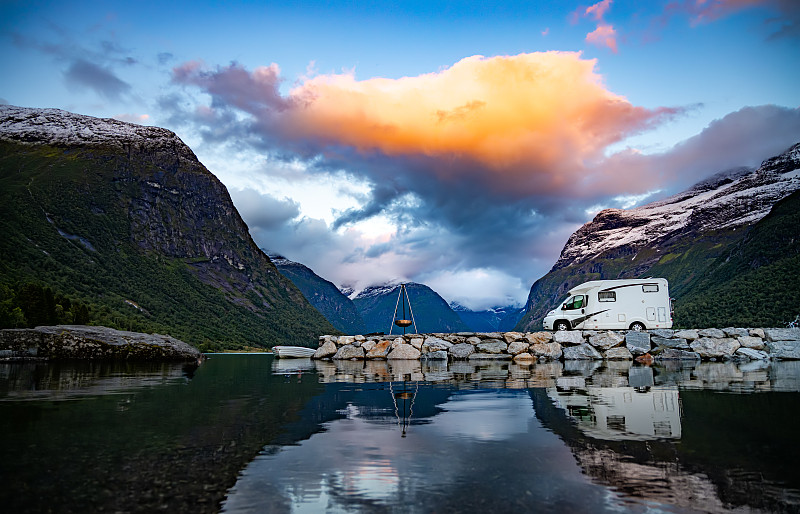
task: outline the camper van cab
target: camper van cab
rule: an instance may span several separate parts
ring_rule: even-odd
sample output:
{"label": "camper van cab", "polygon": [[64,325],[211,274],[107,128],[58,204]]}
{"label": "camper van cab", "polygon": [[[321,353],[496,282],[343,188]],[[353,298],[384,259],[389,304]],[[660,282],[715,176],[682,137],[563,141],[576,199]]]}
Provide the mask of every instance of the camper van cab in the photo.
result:
{"label": "camper van cab", "polygon": [[672,327],[672,304],[669,296],[667,280],[662,278],[645,279],[607,280],[589,281],[573,288],[568,293],[568,298],[557,308],[549,312],[543,320],[545,330],[597,329],[624,330],[640,330]]}

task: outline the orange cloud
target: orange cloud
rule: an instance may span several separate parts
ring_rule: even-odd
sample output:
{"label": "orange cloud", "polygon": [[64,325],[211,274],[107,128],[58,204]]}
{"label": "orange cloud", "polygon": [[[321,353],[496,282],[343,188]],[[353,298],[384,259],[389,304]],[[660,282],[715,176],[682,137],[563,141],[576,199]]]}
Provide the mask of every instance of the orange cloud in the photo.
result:
{"label": "orange cloud", "polygon": [[589,43],[599,46],[606,46],[617,54],[616,32],[612,25],[600,24],[594,31],[588,34],[585,39]]}
{"label": "orange cloud", "polygon": [[595,60],[583,60],[578,52],[546,52],[487,58],[482,56],[469,57],[440,72],[396,79],[377,78],[359,81],[351,74],[317,76],[289,92],[293,109],[279,113],[282,133],[292,138],[310,139],[326,144],[352,147],[363,153],[378,152],[389,156],[420,155],[438,159],[468,159],[489,170],[512,173],[552,172],[581,169],[584,161],[598,157],[607,146],[644,127],[663,113],[631,105],[626,99],[605,89],[600,76],[594,72]]}

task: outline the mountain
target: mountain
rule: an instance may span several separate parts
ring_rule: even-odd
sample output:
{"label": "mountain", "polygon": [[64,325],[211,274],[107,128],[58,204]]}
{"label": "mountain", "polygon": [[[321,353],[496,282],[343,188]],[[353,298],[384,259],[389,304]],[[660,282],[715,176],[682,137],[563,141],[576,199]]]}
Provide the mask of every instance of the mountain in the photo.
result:
{"label": "mountain", "polygon": [[[670,284],[670,292],[677,300],[675,323],[679,326],[696,325],[703,319],[689,313],[681,304],[682,299],[695,294],[703,278],[716,269],[745,238],[758,222],[768,216],[776,203],[800,188],[800,142],[782,154],[764,161],[758,169],[751,171],[739,168],[718,174],[673,197],[629,210],[615,209],[603,210],[570,237],[551,271],[533,284],[526,305],[526,311],[516,328],[522,331],[540,327],[543,316],[573,287],[588,280],[655,276],[668,278]],[[729,325],[739,321],[735,316],[726,319],[716,318],[715,323]],[[781,320],[758,318],[763,321],[754,325],[773,325]],[[759,252],[766,249],[751,245],[751,250]],[[798,277],[796,273],[786,278]]]}
{"label": "mountain", "polygon": [[512,306],[498,307],[481,311],[474,311],[455,302],[451,302],[450,306],[463,322],[468,326],[470,330],[477,332],[499,332],[512,331],[525,312],[524,308],[516,307]]}
{"label": "mountain", "polygon": [[346,334],[364,334],[364,322],[352,300],[345,295],[331,282],[319,276],[305,265],[287,259],[279,255],[268,255],[281,274],[290,279],[312,305],[324,315],[336,329]]}
{"label": "mountain", "polygon": [[281,344],[315,345],[317,336],[334,328],[276,268],[252,240],[224,185],[200,163],[191,150],[172,131],[80,115],[54,109],[31,109],[2,105],[0,111],[0,255],[0,320],[18,326],[38,321],[85,322],[121,329],[168,334],[206,350]]}
{"label": "mountain", "polygon": [[[425,285],[411,282],[405,285],[407,290],[418,333],[453,332],[469,331],[468,327],[450,307],[445,300],[429,287]],[[365,330],[369,333],[376,332],[397,333],[403,331],[397,327],[392,328],[393,316],[397,305],[400,288],[399,284],[368,287],[353,297],[353,302],[364,320],[365,324]],[[398,319],[402,315],[398,307]],[[406,317],[410,319],[410,314],[406,312]],[[413,326],[406,330],[413,330]]]}

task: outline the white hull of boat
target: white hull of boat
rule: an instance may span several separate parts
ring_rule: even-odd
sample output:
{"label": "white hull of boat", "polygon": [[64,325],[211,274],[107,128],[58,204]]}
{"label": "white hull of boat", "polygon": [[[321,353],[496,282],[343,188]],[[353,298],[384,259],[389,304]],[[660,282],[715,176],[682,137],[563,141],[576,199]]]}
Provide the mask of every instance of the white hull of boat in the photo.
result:
{"label": "white hull of boat", "polygon": [[295,346],[274,346],[272,349],[276,356],[280,358],[307,358],[313,356],[316,350],[311,348]]}

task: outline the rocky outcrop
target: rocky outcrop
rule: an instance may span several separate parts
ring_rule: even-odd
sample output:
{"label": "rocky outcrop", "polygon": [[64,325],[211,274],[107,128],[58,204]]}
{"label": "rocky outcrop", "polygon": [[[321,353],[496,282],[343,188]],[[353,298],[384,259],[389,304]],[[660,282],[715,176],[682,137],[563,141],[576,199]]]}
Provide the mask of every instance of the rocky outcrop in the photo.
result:
{"label": "rocky outcrop", "polygon": [[394,359],[447,360],[513,360],[519,363],[560,360],[638,360],[645,363],[664,361],[737,361],[779,359],[800,359],[800,329],[761,329],[728,328],[678,331],[659,329],[645,332],[629,331],[571,331],[523,333],[519,332],[463,333],[453,334],[428,334],[352,336],[321,336],[315,359],[354,359],[379,360]]}
{"label": "rocky outcrop", "polygon": [[0,360],[27,360],[31,359],[54,360],[80,359],[85,360],[141,360],[164,361],[195,361],[202,358],[201,352],[187,343],[166,335],[120,331],[105,327],[69,325],[43,326],[32,329],[8,329],[0,331]]}

